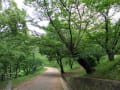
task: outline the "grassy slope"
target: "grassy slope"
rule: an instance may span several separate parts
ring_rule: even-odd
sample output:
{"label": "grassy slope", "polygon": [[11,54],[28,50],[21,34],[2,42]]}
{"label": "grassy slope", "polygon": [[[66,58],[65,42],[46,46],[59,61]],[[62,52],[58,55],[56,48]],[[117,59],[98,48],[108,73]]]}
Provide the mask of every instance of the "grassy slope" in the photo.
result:
{"label": "grassy slope", "polygon": [[[109,61],[107,57],[107,56],[102,57],[99,64],[95,67],[96,69],[96,71],[94,73],[87,75],[84,69],[81,68],[78,72],[80,71],[80,73],[78,73],[80,77],[85,76],[99,78],[105,79],[120,80],[120,55],[115,55],[115,60],[113,61]],[[70,69],[69,66],[66,65],[64,68],[65,68],[65,71],[69,72],[73,72],[79,70],[77,69],[81,67],[76,63],[75,62],[73,69]]]}
{"label": "grassy slope", "polygon": [[76,62],[74,62],[73,67],[71,70],[70,66],[65,64],[64,67],[65,72],[74,70],[80,68],[80,65]]}
{"label": "grassy slope", "polygon": [[92,74],[87,76],[89,76],[98,78],[102,78],[111,79],[120,80],[120,55],[116,55],[115,58],[115,60],[113,61],[108,61],[107,57],[102,57],[99,64],[96,66],[96,71]]}
{"label": "grassy slope", "polygon": [[2,83],[0,80],[0,90],[4,90],[2,89],[5,88],[7,83],[7,81],[3,81]]}
{"label": "grassy slope", "polygon": [[[120,80],[120,55],[115,55],[115,60],[113,61],[108,61],[108,60],[107,56],[102,57],[99,64],[95,67],[96,69],[96,70],[93,74],[89,75],[86,75],[85,70],[81,68],[78,72],[80,71],[79,76],[88,76],[92,77],[101,78],[113,79]],[[65,72],[73,72],[77,70],[79,70],[77,69],[81,67],[79,65],[76,61],[73,66],[73,69],[70,69],[69,65],[65,63],[64,64],[64,68]],[[47,66],[54,66],[60,69],[55,61],[50,62],[46,61],[47,64],[48,62]]]}

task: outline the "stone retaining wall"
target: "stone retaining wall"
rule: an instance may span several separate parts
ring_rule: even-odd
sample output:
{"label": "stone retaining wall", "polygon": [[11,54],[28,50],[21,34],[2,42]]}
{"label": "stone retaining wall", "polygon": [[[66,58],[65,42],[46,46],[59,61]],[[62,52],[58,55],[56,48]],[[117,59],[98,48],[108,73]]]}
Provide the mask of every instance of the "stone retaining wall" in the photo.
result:
{"label": "stone retaining wall", "polygon": [[73,90],[120,90],[120,81],[110,80],[99,79],[93,78],[72,78],[69,83],[72,89]]}

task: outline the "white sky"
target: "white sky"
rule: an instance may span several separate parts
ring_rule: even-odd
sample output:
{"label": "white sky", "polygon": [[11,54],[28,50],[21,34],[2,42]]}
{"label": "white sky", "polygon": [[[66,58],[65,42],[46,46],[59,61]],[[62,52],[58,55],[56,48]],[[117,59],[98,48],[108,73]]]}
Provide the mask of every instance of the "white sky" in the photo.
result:
{"label": "white sky", "polygon": [[[22,10],[23,9],[25,9],[28,16],[29,15],[32,19],[37,20],[38,19],[35,13],[37,13],[34,7],[29,6],[25,6],[24,4],[24,0],[14,0],[17,4],[18,8]],[[29,30],[33,32],[34,31],[39,33],[37,34],[41,34],[39,35],[44,34],[45,34],[45,32],[42,28],[41,30],[40,28],[33,25],[32,26],[30,22],[28,22],[26,23]],[[47,26],[49,22],[50,21],[40,21],[39,19],[38,25],[41,26]]]}
{"label": "white sky", "polygon": [[20,9],[24,8],[24,0],[14,0],[17,4],[18,8]]}

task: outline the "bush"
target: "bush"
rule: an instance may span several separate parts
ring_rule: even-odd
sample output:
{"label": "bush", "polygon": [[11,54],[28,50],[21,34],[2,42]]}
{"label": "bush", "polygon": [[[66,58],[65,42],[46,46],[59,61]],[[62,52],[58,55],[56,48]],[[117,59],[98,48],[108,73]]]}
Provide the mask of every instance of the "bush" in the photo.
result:
{"label": "bush", "polygon": [[97,64],[96,59],[94,57],[90,56],[89,57],[88,56],[86,60],[90,63],[89,64],[92,66],[90,67],[95,67]]}

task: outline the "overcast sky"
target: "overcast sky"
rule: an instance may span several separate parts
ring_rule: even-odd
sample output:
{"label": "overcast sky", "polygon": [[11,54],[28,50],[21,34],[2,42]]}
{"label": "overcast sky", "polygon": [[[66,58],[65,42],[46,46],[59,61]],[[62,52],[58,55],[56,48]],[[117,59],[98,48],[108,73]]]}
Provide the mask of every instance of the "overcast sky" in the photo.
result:
{"label": "overcast sky", "polygon": [[[24,0],[14,0],[17,4],[18,8],[22,10],[23,9],[25,9],[27,14],[28,15],[35,21],[37,21],[37,24],[40,26],[47,26],[49,22],[47,21],[40,21],[37,16],[36,13],[37,13],[34,7],[32,6],[28,6],[24,5]],[[40,28],[33,25],[29,22],[25,23],[27,24],[29,30],[33,32],[35,32],[33,31],[40,33],[38,34],[43,34],[46,32],[42,29],[40,29]]]}

